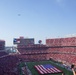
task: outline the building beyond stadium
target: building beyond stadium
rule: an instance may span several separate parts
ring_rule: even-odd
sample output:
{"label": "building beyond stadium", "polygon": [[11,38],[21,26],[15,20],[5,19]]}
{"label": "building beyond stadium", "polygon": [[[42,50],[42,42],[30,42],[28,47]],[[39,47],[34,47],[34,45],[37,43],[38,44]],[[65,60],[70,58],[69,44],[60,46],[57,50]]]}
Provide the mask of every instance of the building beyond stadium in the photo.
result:
{"label": "building beyond stadium", "polygon": [[4,50],[5,48],[5,41],[4,40],[0,40],[0,50]]}

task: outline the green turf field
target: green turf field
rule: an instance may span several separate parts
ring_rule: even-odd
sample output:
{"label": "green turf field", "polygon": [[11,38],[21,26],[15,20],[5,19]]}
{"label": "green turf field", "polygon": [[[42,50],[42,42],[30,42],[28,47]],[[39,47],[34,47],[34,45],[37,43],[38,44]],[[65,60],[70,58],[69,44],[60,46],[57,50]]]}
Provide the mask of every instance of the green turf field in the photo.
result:
{"label": "green turf field", "polygon": [[[33,75],[39,75],[38,71],[34,68],[34,65],[47,64],[51,64],[56,67],[63,71],[65,74],[66,75],[72,75],[74,74],[70,71],[68,71],[68,70],[57,65],[55,64],[58,62],[54,62],[50,60],[49,61],[45,61],[33,62],[26,62],[27,66],[31,72],[32,74]],[[61,73],[57,73],[59,74],[45,74],[48,75],[61,75]],[[25,66],[22,62],[20,65],[21,66]],[[23,73],[19,74],[22,75],[22,74]]]}

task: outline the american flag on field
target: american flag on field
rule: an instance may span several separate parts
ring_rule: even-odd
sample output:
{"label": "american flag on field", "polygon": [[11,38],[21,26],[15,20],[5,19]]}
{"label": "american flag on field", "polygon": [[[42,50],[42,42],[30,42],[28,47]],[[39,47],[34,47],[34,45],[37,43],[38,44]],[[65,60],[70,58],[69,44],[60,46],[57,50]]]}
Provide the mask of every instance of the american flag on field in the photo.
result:
{"label": "american flag on field", "polygon": [[55,67],[50,64],[45,64],[43,65],[36,65],[34,66],[38,72],[39,74],[43,74],[54,73],[61,73],[62,71]]}

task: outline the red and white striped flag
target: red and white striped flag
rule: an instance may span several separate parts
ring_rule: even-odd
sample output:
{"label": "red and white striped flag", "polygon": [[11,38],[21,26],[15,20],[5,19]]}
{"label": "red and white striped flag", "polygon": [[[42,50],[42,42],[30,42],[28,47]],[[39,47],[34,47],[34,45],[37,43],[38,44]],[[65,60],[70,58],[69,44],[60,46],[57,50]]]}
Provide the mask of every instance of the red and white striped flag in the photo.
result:
{"label": "red and white striped flag", "polygon": [[46,64],[44,65],[36,65],[34,66],[38,72],[38,73],[42,74],[55,73],[61,73],[62,71],[55,67],[50,64]]}

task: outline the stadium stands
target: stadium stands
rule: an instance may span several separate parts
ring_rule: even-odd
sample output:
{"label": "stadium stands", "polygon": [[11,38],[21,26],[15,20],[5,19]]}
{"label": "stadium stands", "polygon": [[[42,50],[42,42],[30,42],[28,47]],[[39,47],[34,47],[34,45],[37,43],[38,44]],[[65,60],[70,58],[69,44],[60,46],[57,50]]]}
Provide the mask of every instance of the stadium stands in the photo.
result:
{"label": "stadium stands", "polygon": [[13,56],[9,56],[11,55],[5,57],[1,58],[0,59],[0,75],[18,75],[17,72],[17,65],[18,61],[19,61],[17,57]]}
{"label": "stadium stands", "polygon": [[32,44],[34,45],[30,45],[24,46],[26,45],[20,45],[16,46],[18,47],[18,51],[22,54],[10,55],[9,55],[5,52],[0,50],[0,75],[19,75],[18,72],[17,65],[18,65],[20,61],[19,59],[23,60],[21,61],[27,61],[25,62],[30,61],[37,61],[46,60],[50,59],[50,58],[55,60],[58,61],[67,63],[72,64],[76,64],[76,37],[72,37],[70,38],[62,38],[50,39],[46,39],[46,45],[34,44],[36,45]]}
{"label": "stadium stands", "polygon": [[67,62],[71,64],[74,63],[75,65],[76,61],[76,37],[69,37],[67,38],[62,38],[50,39],[46,39],[46,45],[50,46],[49,51],[49,57],[53,59],[58,61],[62,61],[63,63],[63,61]]}
{"label": "stadium stands", "polygon": [[48,47],[46,45],[36,44],[34,45],[29,45],[31,46],[27,45],[28,46],[24,45],[21,45],[23,46],[19,45],[17,46],[19,51],[21,54],[19,57],[21,57],[21,59],[24,59],[29,61],[33,61],[46,60],[48,59],[47,56],[49,52],[48,51]]}
{"label": "stadium stands", "polygon": [[0,53],[0,57],[3,56],[7,55],[9,54],[4,51],[1,51]]}
{"label": "stadium stands", "polygon": [[69,37],[67,38],[56,38],[50,39],[46,39],[46,45],[51,46],[55,46],[53,47],[58,46],[76,46],[76,37]]}
{"label": "stadium stands", "polygon": [[50,47],[50,56],[48,56],[58,61],[59,60],[69,62],[70,64],[75,63],[76,63],[76,49],[74,48],[55,48],[51,49]]}
{"label": "stadium stands", "polygon": [[67,63],[71,63],[69,64],[76,63],[75,59],[76,61],[76,42],[75,44],[76,40],[76,37],[71,37],[69,38],[62,38],[50,39],[46,39],[46,45],[27,45],[29,46],[22,45],[18,45],[18,49],[21,54],[20,58],[21,57],[23,59],[25,59],[29,61],[34,61],[39,60],[37,61],[42,60],[47,60],[51,58],[56,60],[59,61],[63,61],[61,62],[65,61]]}

